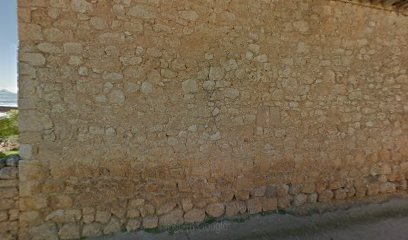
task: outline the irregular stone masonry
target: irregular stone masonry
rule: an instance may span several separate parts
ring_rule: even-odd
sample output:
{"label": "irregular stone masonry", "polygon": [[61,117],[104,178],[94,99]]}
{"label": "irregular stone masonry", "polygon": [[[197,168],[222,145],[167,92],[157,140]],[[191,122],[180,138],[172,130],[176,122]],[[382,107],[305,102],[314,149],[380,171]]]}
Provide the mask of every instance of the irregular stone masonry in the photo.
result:
{"label": "irregular stone masonry", "polygon": [[19,217],[18,200],[19,195],[18,186],[18,157],[10,157],[8,158],[0,159],[0,239],[5,240],[16,239],[18,234],[18,221]]}
{"label": "irregular stone masonry", "polygon": [[[222,217],[339,201],[355,201],[373,196],[406,192],[408,165],[407,95],[408,89],[408,19],[393,12],[381,11],[336,1],[316,0],[244,0],[222,1],[200,0],[19,0],[19,122],[22,160],[19,165],[19,239],[71,239],[177,224],[202,222],[206,217]],[[9,209],[17,209],[11,200],[1,223],[14,221]],[[15,237],[17,226],[5,233],[8,238]]]}

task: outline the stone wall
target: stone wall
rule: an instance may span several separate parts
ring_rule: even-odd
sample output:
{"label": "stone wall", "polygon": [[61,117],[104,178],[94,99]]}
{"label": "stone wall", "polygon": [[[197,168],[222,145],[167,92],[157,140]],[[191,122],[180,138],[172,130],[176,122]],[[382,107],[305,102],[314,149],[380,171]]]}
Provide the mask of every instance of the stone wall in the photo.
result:
{"label": "stone wall", "polygon": [[363,199],[372,196],[406,191],[408,166],[408,94],[408,17],[345,3],[322,0],[242,0],[222,1],[200,0],[20,0],[18,9],[20,38],[19,61],[19,126],[21,131],[20,194],[19,239],[72,239],[121,231],[203,221],[207,217],[232,216],[304,205]]}
{"label": "stone wall", "polygon": [[19,195],[18,186],[18,157],[9,157],[11,158],[0,159],[0,240],[9,240],[16,239],[18,234],[18,215],[19,217],[18,200]]}

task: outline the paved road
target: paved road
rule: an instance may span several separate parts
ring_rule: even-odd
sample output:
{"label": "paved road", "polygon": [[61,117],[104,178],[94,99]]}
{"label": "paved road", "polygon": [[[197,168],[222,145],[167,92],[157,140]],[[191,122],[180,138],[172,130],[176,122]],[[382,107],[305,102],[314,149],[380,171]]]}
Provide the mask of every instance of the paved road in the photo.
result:
{"label": "paved road", "polygon": [[395,199],[379,204],[372,204],[319,214],[314,214],[306,216],[298,216],[287,214],[272,214],[264,216],[258,215],[249,217],[243,220],[236,221],[227,220],[216,222],[199,227],[195,226],[185,227],[181,230],[173,229],[170,232],[152,233],[141,231],[134,233],[122,233],[107,237],[93,238],[93,240],[187,240],[226,240],[230,239],[243,240],[273,240],[277,239],[288,240],[386,240],[403,240],[408,239],[408,199]]}

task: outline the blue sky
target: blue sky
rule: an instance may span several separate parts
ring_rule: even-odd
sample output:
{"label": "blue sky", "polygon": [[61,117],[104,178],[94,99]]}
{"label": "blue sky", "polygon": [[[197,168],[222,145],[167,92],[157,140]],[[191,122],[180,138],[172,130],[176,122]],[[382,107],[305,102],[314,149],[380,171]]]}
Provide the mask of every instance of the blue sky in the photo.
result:
{"label": "blue sky", "polygon": [[17,29],[17,13],[16,0],[0,0],[0,89],[6,89],[17,93],[17,48],[18,44]]}

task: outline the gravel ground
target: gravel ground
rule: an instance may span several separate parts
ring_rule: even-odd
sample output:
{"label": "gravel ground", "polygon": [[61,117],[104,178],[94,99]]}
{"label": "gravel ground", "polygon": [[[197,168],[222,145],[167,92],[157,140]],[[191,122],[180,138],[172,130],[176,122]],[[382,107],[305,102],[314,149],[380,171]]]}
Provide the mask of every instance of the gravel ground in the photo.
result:
{"label": "gravel ground", "polygon": [[195,226],[185,227],[181,230],[172,229],[171,232],[166,231],[159,233],[150,233],[143,231],[132,233],[122,233],[107,237],[92,238],[92,240],[168,240],[172,239],[177,240],[216,240],[220,239],[225,240],[231,239],[244,240],[267,240],[271,239],[294,240],[355,240],[399,240],[408,239],[408,199],[395,199],[383,203],[371,204],[318,214],[310,214],[306,216],[297,216],[289,214],[272,214],[264,216],[258,215],[252,216],[245,220],[237,221],[226,220],[212,223],[199,227]]}

